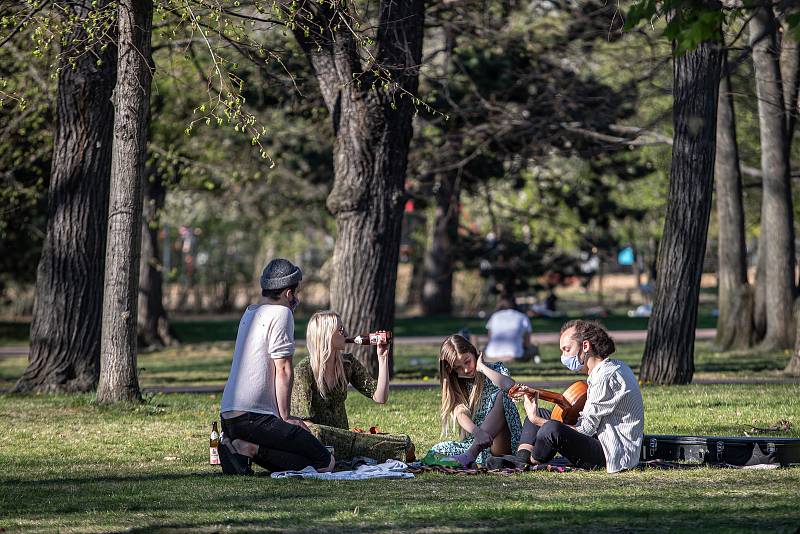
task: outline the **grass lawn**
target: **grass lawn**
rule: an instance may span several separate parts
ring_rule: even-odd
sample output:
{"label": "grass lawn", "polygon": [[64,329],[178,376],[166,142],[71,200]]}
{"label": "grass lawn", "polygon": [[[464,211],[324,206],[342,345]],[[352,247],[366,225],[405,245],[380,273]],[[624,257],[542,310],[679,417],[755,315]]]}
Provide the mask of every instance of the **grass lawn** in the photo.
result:
{"label": "grass lawn", "polygon": [[[395,336],[445,336],[467,327],[473,334],[486,334],[485,324],[489,318],[444,316],[432,317],[398,317],[393,331]],[[172,320],[172,325],[179,339],[186,343],[194,343],[224,341],[235,341],[239,318],[233,317],[226,319],[204,319],[196,317],[189,320]],[[27,345],[30,333],[30,323],[23,321],[0,321],[0,346],[17,345]],[[609,330],[646,330],[648,318],[632,318],[619,314],[600,319]],[[531,319],[534,332],[558,332],[566,318],[552,318],[539,317]],[[708,314],[698,316],[698,328],[713,328],[716,324],[716,318]],[[295,330],[298,338],[304,338],[308,317],[297,317]]]}
{"label": "grass lawn", "polygon": [[[140,354],[138,359],[140,383],[143,387],[166,386],[223,386],[227,378],[233,351],[233,343],[227,342],[192,344],[156,352]],[[782,371],[791,356],[788,352],[768,352],[718,353],[711,350],[710,342],[701,341],[696,344],[695,367],[695,379],[780,378]],[[395,345],[395,381],[421,381],[437,382],[437,363],[438,345]],[[573,380],[577,377],[562,366],[559,359],[560,351],[555,343],[541,346],[543,358],[542,364],[518,363],[508,365],[515,379],[528,381],[535,380]],[[9,389],[23,372],[27,364],[27,357],[0,358],[0,389]],[[644,343],[619,343],[616,357],[626,361],[636,372],[641,362]],[[298,348],[295,364],[306,353],[304,348]]]}
{"label": "grass lawn", "polygon": [[[0,528],[10,531],[100,532],[105,531],[162,532],[328,531],[337,530],[393,532],[416,530],[432,532],[548,531],[567,527],[603,531],[737,532],[750,531],[797,532],[800,516],[798,506],[799,468],[752,472],[705,468],[677,471],[650,470],[609,475],[604,472],[530,473],[515,475],[446,476],[426,473],[412,480],[348,482],[274,480],[267,477],[224,477],[208,463],[207,444],[210,422],[218,416],[219,395],[157,394],[132,410],[94,406],[91,396],[0,396],[0,414],[4,430],[0,436]],[[722,385],[645,388],[646,433],[668,433],[738,435],[751,426],[765,427],[787,418],[795,426],[782,436],[800,437],[800,385]],[[386,431],[411,433],[421,453],[438,440],[438,393],[426,390],[394,390],[387,406],[374,405],[356,393],[347,400],[351,425],[365,427],[376,424]]]}

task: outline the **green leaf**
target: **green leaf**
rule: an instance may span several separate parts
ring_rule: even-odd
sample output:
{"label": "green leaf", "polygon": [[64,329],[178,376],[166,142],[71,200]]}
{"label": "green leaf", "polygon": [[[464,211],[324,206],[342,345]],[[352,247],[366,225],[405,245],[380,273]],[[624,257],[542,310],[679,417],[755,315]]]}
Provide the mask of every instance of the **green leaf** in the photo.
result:
{"label": "green leaf", "polygon": [[634,28],[643,20],[648,21],[658,14],[658,9],[656,0],[640,0],[632,5],[627,14],[624,26],[624,30],[630,30]]}

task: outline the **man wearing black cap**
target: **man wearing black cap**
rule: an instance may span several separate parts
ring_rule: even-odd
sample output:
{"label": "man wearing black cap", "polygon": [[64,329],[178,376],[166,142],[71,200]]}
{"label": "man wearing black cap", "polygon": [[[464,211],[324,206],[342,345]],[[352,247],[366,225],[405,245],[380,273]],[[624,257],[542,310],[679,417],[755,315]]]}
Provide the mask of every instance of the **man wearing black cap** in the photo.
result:
{"label": "man wearing black cap", "polygon": [[290,416],[290,402],[293,376],[292,359],[295,349],[293,312],[298,304],[297,288],[302,277],[301,270],[287,260],[278,258],[269,262],[261,275],[262,303],[248,306],[240,321],[231,371],[222,396],[221,409],[223,438],[218,449],[224,474],[252,474],[251,461],[271,471],[296,470],[311,466],[320,471],[331,471],[334,464],[333,456],[308,430],[302,420]]}

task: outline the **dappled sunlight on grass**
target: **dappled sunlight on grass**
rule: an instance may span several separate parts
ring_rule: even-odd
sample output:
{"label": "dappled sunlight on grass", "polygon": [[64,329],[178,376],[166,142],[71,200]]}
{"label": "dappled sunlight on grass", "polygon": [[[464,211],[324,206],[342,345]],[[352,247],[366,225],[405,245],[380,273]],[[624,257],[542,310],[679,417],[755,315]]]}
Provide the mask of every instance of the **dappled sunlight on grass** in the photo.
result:
{"label": "dappled sunlight on grass", "polygon": [[[219,394],[154,394],[135,408],[95,406],[91,395],[65,396],[0,396],[0,412],[5,433],[0,434],[0,484],[11,491],[0,492],[0,526],[6,530],[82,532],[163,530],[188,532],[247,531],[373,531],[487,532],[501,530],[544,530],[566,526],[601,531],[619,530],[686,531],[795,530],[800,518],[796,505],[800,468],[763,472],[703,468],[685,471],[640,471],[609,476],[605,472],[531,473],[517,475],[449,476],[428,473],[405,481],[334,482],[274,480],[262,475],[246,478],[220,476],[219,469],[208,464],[208,435],[211,421],[218,417]],[[766,426],[783,417],[795,425],[781,436],[799,436],[800,387],[793,385],[732,385],[718,386],[648,387],[644,389],[647,433],[740,434],[745,425]],[[437,391],[429,389],[393,391],[387,405],[377,405],[355,392],[346,401],[352,426],[378,425],[385,431],[410,433],[420,454],[440,439]]]}
{"label": "dappled sunlight on grass", "polygon": [[[217,342],[182,345],[178,347],[140,354],[138,358],[140,385],[144,387],[171,386],[223,386],[229,373],[233,350],[233,342]],[[783,378],[782,371],[791,356],[786,352],[739,352],[721,353],[713,351],[709,341],[701,341],[696,344],[695,367],[695,379],[734,379]],[[394,345],[395,381],[421,381],[436,385],[438,381],[438,345]],[[566,370],[560,363],[560,351],[556,344],[545,344],[540,347],[543,361],[538,365],[531,362],[507,364],[514,378],[521,381],[570,381],[582,378]],[[10,388],[23,372],[27,363],[26,357],[0,358],[0,388]],[[624,360],[637,373],[644,348],[644,342],[619,343],[615,357]],[[294,363],[307,355],[305,348],[298,347]]]}

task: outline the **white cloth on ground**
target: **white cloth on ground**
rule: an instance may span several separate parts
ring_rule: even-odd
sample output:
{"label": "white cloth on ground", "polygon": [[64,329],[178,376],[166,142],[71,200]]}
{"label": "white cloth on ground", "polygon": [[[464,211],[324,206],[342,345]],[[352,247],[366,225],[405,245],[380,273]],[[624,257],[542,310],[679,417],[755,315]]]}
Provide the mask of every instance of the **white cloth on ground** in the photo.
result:
{"label": "white cloth on ground", "polygon": [[374,465],[362,465],[351,471],[329,472],[318,472],[313,466],[308,466],[302,470],[273,472],[271,478],[296,478],[330,480],[360,480],[381,478],[388,479],[401,479],[414,478],[414,474],[405,471],[408,467],[406,463],[391,459],[383,463]]}

